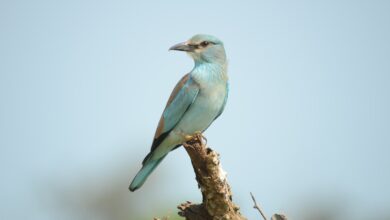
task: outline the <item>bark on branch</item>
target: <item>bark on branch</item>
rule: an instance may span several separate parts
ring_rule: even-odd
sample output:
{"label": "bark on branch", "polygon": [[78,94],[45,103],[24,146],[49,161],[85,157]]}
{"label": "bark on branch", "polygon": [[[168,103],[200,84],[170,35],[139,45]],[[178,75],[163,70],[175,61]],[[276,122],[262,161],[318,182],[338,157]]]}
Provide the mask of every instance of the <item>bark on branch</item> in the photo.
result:
{"label": "bark on branch", "polygon": [[246,218],[242,216],[237,205],[232,202],[232,193],[226,177],[226,173],[221,166],[218,153],[208,148],[203,141],[203,138],[201,134],[195,134],[192,139],[184,144],[184,147],[189,155],[195,172],[198,185],[202,193],[202,204],[193,204],[189,201],[178,206],[179,210],[180,210],[179,215],[183,217],[187,220],[245,220]]}

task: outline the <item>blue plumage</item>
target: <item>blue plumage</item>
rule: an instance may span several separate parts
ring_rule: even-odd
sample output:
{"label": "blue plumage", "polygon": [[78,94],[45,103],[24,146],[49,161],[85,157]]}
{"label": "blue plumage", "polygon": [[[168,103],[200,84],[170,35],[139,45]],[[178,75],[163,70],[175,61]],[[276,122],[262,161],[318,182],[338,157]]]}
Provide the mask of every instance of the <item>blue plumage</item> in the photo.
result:
{"label": "blue plumage", "polygon": [[149,160],[145,163],[141,169],[134,178],[129,188],[132,191],[134,191],[143,185],[147,178],[153,171],[164,158],[165,156],[161,158],[156,160]]}
{"label": "blue plumage", "polygon": [[181,79],[174,89],[168,101],[157,128],[150,153],[145,157],[142,168],[138,173],[130,185],[129,190],[134,191],[141,187],[148,177],[169,152],[184,143],[186,136],[205,131],[218,116],[222,113],[225,106],[228,95],[228,85],[227,64],[225,50],[222,42],[215,37],[208,35],[196,35],[189,40],[183,43],[177,44],[169,49],[174,50],[185,51],[194,59],[195,65],[192,71]]}

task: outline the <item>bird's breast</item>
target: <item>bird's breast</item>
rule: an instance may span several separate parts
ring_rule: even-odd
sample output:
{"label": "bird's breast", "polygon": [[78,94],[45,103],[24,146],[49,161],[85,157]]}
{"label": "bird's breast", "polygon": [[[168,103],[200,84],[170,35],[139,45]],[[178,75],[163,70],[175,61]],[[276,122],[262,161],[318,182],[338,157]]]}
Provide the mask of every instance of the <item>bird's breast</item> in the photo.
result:
{"label": "bird's breast", "polygon": [[177,127],[178,131],[184,133],[191,134],[198,131],[204,131],[210,125],[220,112],[223,106],[226,94],[227,93],[226,84],[219,84],[211,87],[201,88],[201,89],[197,97],[186,113]]}
{"label": "bird's breast", "polygon": [[226,93],[226,85],[217,85],[215,86],[201,89],[200,93],[199,94],[199,100],[195,100],[200,102],[198,103],[202,105],[203,105],[204,108],[212,110],[216,109],[219,110],[221,106],[222,107]]}

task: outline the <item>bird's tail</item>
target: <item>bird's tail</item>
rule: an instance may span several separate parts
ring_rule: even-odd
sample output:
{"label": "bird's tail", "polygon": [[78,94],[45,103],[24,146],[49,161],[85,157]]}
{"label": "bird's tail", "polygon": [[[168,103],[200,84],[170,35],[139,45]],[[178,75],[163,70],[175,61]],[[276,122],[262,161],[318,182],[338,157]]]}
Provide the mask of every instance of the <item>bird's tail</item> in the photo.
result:
{"label": "bird's tail", "polygon": [[165,157],[165,156],[162,157],[156,160],[154,160],[150,158],[146,158],[146,161],[144,161],[143,166],[139,172],[137,174],[131,183],[129,187],[129,190],[133,192],[142,186],[148,177],[154,170]]}

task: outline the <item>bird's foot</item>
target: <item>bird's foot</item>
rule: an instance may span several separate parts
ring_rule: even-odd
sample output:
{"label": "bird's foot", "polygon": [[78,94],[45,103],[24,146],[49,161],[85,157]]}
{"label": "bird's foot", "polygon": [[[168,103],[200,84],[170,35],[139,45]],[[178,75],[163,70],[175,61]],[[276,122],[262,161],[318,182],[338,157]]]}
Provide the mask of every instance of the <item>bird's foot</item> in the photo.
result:
{"label": "bird's foot", "polygon": [[207,144],[207,138],[201,133],[203,132],[197,131],[195,132],[193,133],[195,134],[189,135],[185,135],[185,142],[190,142],[188,141],[196,140],[194,141],[198,140],[202,142],[202,140],[205,140],[206,143],[204,144]]}

